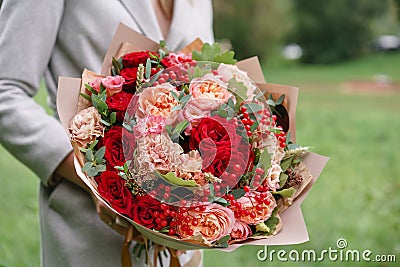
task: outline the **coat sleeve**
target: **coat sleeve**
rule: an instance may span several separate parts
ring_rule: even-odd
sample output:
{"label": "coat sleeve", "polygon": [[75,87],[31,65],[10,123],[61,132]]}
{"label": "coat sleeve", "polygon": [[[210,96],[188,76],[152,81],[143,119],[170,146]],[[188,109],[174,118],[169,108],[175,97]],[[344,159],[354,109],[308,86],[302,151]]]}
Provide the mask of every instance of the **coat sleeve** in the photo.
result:
{"label": "coat sleeve", "polygon": [[59,25],[63,14],[64,0],[39,0],[35,1],[17,0],[4,0],[0,10],[0,143],[18,159],[32,170],[36,175],[40,177],[43,183],[47,184],[50,177],[59,164],[72,150],[70,143],[60,123],[54,118],[48,115],[42,107],[34,101],[33,96],[37,93],[40,81],[48,66],[57,36]]}

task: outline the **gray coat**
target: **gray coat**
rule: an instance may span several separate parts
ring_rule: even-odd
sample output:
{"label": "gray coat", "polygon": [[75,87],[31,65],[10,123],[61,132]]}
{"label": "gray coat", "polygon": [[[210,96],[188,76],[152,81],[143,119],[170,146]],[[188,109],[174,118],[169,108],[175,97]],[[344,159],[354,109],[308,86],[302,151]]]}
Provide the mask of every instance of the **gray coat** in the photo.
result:
{"label": "gray coat", "polygon": [[213,41],[211,0],[175,0],[174,13],[169,36],[163,37],[149,0],[38,0],[34,1],[20,0],[4,0],[0,10],[0,143],[17,158],[35,172],[41,180],[40,194],[41,259],[43,267],[92,266],[120,266],[120,249],[124,238],[115,233],[99,219],[89,194],[64,179],[56,188],[48,188],[48,180],[62,159],[72,151],[66,134],[57,119],[50,116],[31,98],[37,93],[41,79],[44,78],[49,95],[49,104],[54,110],[58,76],[80,77],[83,67],[99,72],[102,61],[116,27],[120,21],[156,41],[165,39],[170,49],[177,50],[198,36],[205,41]]}

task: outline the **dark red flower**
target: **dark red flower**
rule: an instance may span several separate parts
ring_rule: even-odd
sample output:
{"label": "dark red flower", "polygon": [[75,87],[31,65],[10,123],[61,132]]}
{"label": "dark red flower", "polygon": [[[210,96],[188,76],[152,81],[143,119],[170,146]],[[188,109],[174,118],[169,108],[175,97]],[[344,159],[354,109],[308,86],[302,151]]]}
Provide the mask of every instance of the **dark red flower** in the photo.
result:
{"label": "dark red flower", "polygon": [[125,91],[121,91],[106,99],[106,102],[108,106],[108,109],[113,112],[116,112],[116,117],[118,122],[122,123],[124,119],[125,113],[132,99],[133,95],[134,94],[123,92]]}
{"label": "dark red flower", "polygon": [[200,151],[200,152],[222,147],[229,148],[235,147],[240,143],[241,137],[236,132],[236,126],[233,120],[228,120],[224,118],[217,116],[213,116],[207,117],[201,119],[197,126],[192,128],[190,136],[189,146],[192,150],[196,149]]}
{"label": "dark red flower", "polygon": [[139,51],[137,52],[133,52],[126,54],[123,56],[122,57],[123,67],[125,68],[127,68],[138,67],[140,63],[141,64],[145,65],[148,58],[150,58],[150,52],[148,51]]}
{"label": "dark red flower", "polygon": [[125,180],[116,173],[111,171],[104,171],[101,175],[96,177],[95,179],[98,184],[98,191],[103,198],[108,201],[113,208],[120,213],[129,216],[133,199],[132,194],[129,189],[125,185]]}
{"label": "dark red flower", "polygon": [[117,166],[123,166],[127,160],[133,160],[133,153],[136,144],[134,135],[130,133],[124,128],[120,126],[112,126],[109,130],[105,132],[104,137],[100,140],[99,145],[106,147],[104,158],[106,161],[107,170],[116,171],[114,167]]}
{"label": "dark red flower", "polygon": [[[134,200],[131,208],[131,212],[130,216],[132,217],[135,222],[150,229],[160,229],[164,227],[170,223],[172,219],[172,214],[166,215],[165,210],[167,209],[170,211],[174,210],[174,207],[163,204],[159,201],[148,195],[143,196],[137,196]],[[163,205],[165,206],[163,210]]]}

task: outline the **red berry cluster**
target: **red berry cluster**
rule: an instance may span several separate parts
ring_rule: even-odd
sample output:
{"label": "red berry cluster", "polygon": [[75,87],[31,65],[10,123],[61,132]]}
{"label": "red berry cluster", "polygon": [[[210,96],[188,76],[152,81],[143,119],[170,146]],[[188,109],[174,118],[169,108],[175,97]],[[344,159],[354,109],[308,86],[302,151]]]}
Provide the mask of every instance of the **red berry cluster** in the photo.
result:
{"label": "red berry cluster", "polygon": [[172,223],[173,225],[173,220],[176,216],[177,212],[176,213],[176,209],[174,206],[168,205],[165,203],[161,203],[160,208],[162,209],[159,211],[153,211],[152,216],[155,220],[156,224],[155,228],[156,230],[160,230],[165,227],[169,226],[171,228]]}
{"label": "red berry cluster", "polygon": [[243,124],[247,134],[248,137],[252,136],[251,126],[256,122],[252,119],[251,119],[249,114],[245,105],[242,104],[245,102],[242,102],[240,109],[242,116],[241,120]]}
{"label": "red berry cluster", "polygon": [[160,183],[157,188],[150,191],[149,195],[153,197],[154,198],[159,199],[163,199],[166,201],[168,201],[171,197],[171,187],[168,185],[163,184],[165,183]]}
{"label": "red berry cluster", "polygon": [[[229,208],[234,212],[236,218],[246,217],[249,216],[253,219],[255,219],[258,215],[258,213],[263,211],[264,209],[264,205],[268,206],[271,202],[271,201],[267,196],[267,192],[260,192],[262,193],[257,193],[252,200],[252,206],[250,207],[243,207],[242,204],[233,198],[233,195],[229,194],[226,197],[227,200],[229,200],[230,204],[228,207]],[[248,187],[247,186],[248,190],[245,190],[246,186],[245,185],[244,190],[248,192],[250,191],[250,188]]]}
{"label": "red berry cluster", "polygon": [[[189,208],[185,207],[180,207],[177,212],[175,220],[172,221],[170,225],[169,234],[171,235],[175,235],[177,229],[173,227],[179,226],[182,231],[191,236],[193,235],[193,230],[191,226],[196,226],[199,224],[199,220],[195,217],[189,212]],[[207,209],[205,205],[202,205],[200,206],[193,207],[194,211],[199,212],[203,212]]]}

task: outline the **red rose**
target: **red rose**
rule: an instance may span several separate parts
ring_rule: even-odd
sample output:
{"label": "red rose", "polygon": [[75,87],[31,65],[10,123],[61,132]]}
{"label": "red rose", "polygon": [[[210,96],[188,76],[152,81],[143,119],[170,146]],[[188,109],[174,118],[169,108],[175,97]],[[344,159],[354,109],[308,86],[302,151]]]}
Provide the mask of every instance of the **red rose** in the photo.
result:
{"label": "red rose", "polygon": [[137,73],[138,68],[136,67],[132,67],[134,68],[124,68],[120,71],[120,75],[123,77],[124,77],[125,81],[123,85],[123,89],[127,91],[130,91],[135,92],[136,85]]}
{"label": "red rose", "polygon": [[[209,172],[215,176],[219,177],[223,180],[225,184],[234,185],[236,184],[237,180],[245,171],[246,163],[246,159],[244,154],[234,149],[226,147],[219,148],[203,152],[201,156],[202,156],[203,162],[202,170],[205,172]],[[228,174],[235,174],[237,178],[233,179]]]}
{"label": "red rose", "polygon": [[115,166],[123,166],[127,160],[133,159],[133,153],[135,146],[135,139],[134,135],[130,133],[124,128],[120,126],[112,126],[109,130],[105,132],[104,136],[100,142],[100,146],[105,146],[106,148],[104,159],[106,160],[107,170],[115,171]]}
{"label": "red rose", "polygon": [[[165,226],[169,224],[172,219],[171,215],[166,216],[164,211],[161,206],[167,204],[161,204],[161,202],[148,195],[144,196],[137,196],[134,200],[132,204],[131,211],[131,216],[135,222],[141,225],[150,229],[160,229]],[[171,209],[173,207],[167,206]]]}
{"label": "red rose", "polygon": [[229,120],[229,121],[224,118],[217,116],[208,117],[202,118],[196,127],[193,127],[191,131],[189,145],[190,149],[194,150],[196,149],[200,151],[200,152],[222,147],[230,148],[235,147],[239,144],[241,138],[236,132],[236,126],[233,120]]}
{"label": "red rose", "polygon": [[116,172],[106,171],[101,174],[101,175],[96,177],[95,179],[98,184],[98,191],[103,198],[108,201],[113,208],[120,213],[129,216],[133,199],[132,195],[129,189],[125,185],[125,180],[119,176]]}
{"label": "red rose", "polygon": [[150,58],[150,52],[148,51],[138,51],[140,52],[135,52],[129,53],[123,56],[122,59],[124,69],[125,68],[127,68],[138,67],[140,63],[141,64],[145,65],[148,58]]}
{"label": "red rose", "polygon": [[106,102],[108,106],[108,109],[113,112],[116,112],[116,115],[117,121],[122,123],[124,119],[125,113],[129,104],[130,103],[133,96],[133,94],[127,93],[123,91],[121,91],[106,99]]}

